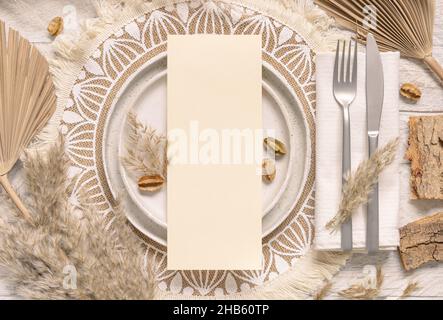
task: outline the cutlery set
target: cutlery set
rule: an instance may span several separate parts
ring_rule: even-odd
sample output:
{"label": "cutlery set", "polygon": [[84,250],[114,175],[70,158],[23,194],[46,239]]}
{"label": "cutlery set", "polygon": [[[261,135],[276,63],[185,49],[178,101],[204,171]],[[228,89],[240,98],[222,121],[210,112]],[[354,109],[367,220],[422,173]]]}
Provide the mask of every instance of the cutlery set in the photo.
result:
{"label": "cutlery set", "polygon": [[[357,43],[354,43],[354,50],[352,50],[352,41],[350,41],[348,47],[345,40],[342,50],[338,41],[333,76],[333,92],[336,100],[342,108],[343,112],[343,140],[342,163],[343,186],[345,182],[347,174],[351,171],[351,153],[350,114],[349,110],[357,94],[357,69],[358,64]],[[366,56],[366,104],[367,130],[369,151],[368,153],[370,158],[377,149],[381,116],[384,96],[384,81],[383,68],[380,53],[376,42],[372,34],[369,33],[367,37]],[[378,184],[374,188],[367,206],[367,216],[366,247],[369,254],[377,252],[379,248],[379,217]],[[352,217],[341,226],[341,246],[343,251],[350,251],[353,249],[352,226]]]}

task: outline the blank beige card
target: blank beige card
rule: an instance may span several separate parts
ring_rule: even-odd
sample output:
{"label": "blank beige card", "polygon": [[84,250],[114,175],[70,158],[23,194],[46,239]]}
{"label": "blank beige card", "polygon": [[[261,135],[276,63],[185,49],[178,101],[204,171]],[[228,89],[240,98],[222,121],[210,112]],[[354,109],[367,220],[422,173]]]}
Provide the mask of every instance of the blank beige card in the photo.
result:
{"label": "blank beige card", "polygon": [[262,68],[260,36],[178,35],[168,37],[168,116],[168,157],[167,208],[168,258],[167,265],[169,270],[260,270],[262,257],[261,242],[262,192],[260,168],[263,146],[258,134],[262,128]]}

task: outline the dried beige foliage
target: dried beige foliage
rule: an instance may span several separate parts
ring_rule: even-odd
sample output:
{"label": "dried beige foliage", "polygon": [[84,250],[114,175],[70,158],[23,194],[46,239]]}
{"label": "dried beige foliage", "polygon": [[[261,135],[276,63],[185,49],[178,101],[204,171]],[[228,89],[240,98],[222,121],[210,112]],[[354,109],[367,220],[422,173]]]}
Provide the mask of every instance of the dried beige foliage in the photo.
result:
{"label": "dried beige foliage", "polygon": [[419,289],[419,285],[418,282],[410,282],[404,290],[400,298],[406,298],[411,296],[412,294],[413,293]]}
{"label": "dried beige foliage", "polygon": [[365,284],[353,284],[348,288],[340,292],[339,291],[339,295],[347,299],[364,300],[369,300],[377,298],[379,296],[384,279],[384,274],[383,276],[382,268],[378,265],[376,276],[376,287],[370,287]]}
{"label": "dried beige foliage", "polygon": [[332,282],[327,282],[314,296],[314,300],[323,300],[329,293],[332,287]]}
{"label": "dried beige foliage", "polygon": [[[330,15],[335,18],[338,24],[351,30],[357,30],[359,40],[364,43],[368,32],[372,32],[379,46],[382,51],[399,51],[403,57],[419,59],[427,65],[443,83],[443,68],[437,60],[432,56],[433,46],[433,39],[434,23],[436,11],[436,0],[395,0],[390,1],[380,0],[350,0],[344,1],[314,0],[314,3],[324,10]],[[376,25],[374,29],[374,15],[375,12],[384,14],[377,14]],[[373,14],[368,14],[368,9],[372,7],[369,11]]]}
{"label": "dried beige foliage", "polygon": [[377,183],[380,173],[393,162],[396,156],[399,142],[398,138],[391,141],[382,148],[378,150],[367,160],[361,163],[355,172],[348,176],[347,181],[343,188],[341,200],[337,214],[327,223],[326,228],[333,231],[337,230],[340,226],[342,224],[351,217],[354,211],[360,206],[368,202],[370,194],[374,185]]}
{"label": "dried beige foliage", "polygon": [[133,112],[129,112],[127,119],[129,130],[126,146],[126,155],[123,157],[122,162],[125,167],[139,178],[142,176],[150,176],[161,175],[165,180],[167,174],[166,139],[164,136],[158,135],[155,130],[141,123]]}
{"label": "dried beige foliage", "polygon": [[22,37],[17,31],[7,27],[4,22],[0,20],[0,184],[6,191],[27,220],[32,223],[29,211],[19,198],[8,180],[8,175],[24,150],[46,124],[56,109],[56,98],[55,87],[52,81],[48,63],[42,54],[27,40]]}
{"label": "dried beige foliage", "polygon": [[[154,275],[150,267],[142,268],[145,250],[144,245],[129,227],[121,206],[115,207],[115,214],[110,221],[93,207],[85,196],[72,194],[73,181],[68,178],[69,164],[64,152],[64,144],[61,139],[44,154],[27,154],[24,165],[26,176],[26,184],[29,195],[27,204],[30,209],[35,226],[20,217],[16,209],[4,194],[0,194],[0,266],[6,271],[3,275],[4,280],[9,284],[13,294],[28,299],[153,299],[156,293]],[[74,271],[75,277],[67,280],[67,276],[72,275]]]}

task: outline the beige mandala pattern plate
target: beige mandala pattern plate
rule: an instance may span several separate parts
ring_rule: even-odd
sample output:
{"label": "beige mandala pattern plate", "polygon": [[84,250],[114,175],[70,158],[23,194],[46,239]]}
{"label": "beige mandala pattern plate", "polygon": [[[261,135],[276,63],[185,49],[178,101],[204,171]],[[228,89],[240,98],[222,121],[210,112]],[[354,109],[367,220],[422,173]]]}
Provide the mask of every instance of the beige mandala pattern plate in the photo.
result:
{"label": "beige mandala pattern plate", "polygon": [[141,235],[147,244],[147,258],[155,262],[160,289],[176,294],[203,296],[224,295],[245,291],[277,277],[291,268],[301,256],[308,252],[313,237],[314,187],[314,145],[315,129],[314,125],[315,95],[313,51],[296,31],[261,13],[239,5],[208,1],[202,3],[193,1],[179,3],[150,12],[130,22],[103,42],[85,64],[73,87],[63,114],[61,129],[67,140],[67,151],[72,162],[71,174],[77,177],[73,197],[74,202],[80,190],[86,191],[97,206],[104,214],[112,216],[112,208],[115,203],[106,178],[103,160],[103,144],[104,128],[109,112],[125,85],[143,65],[166,51],[167,34],[215,33],[220,34],[262,34],[263,44],[263,60],[273,68],[290,86],[303,114],[308,133],[306,172],[296,204],[289,216],[270,234],[263,241],[263,271],[166,271],[166,248]]}

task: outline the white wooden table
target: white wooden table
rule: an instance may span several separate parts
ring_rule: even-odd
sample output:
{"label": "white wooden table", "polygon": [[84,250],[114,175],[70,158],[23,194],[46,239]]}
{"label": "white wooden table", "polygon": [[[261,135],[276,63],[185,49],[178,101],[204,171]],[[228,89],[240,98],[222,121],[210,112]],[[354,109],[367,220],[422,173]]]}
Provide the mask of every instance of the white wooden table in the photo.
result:
{"label": "white wooden table", "polygon": [[[346,266],[334,277],[331,292],[326,298],[331,299],[341,298],[337,293],[363,277],[367,270],[371,270],[372,265],[381,265],[385,276],[380,298],[391,299],[397,299],[410,281],[418,281],[419,288],[411,298],[418,299],[443,299],[443,264],[431,264],[413,272],[403,272],[397,252],[382,253],[375,257],[370,257],[360,254],[354,255]],[[94,10],[89,1],[81,0],[9,0],[0,2],[0,19],[7,21],[35,44],[49,58],[53,56],[50,39],[47,34],[46,29],[47,24],[53,17],[62,15],[63,10],[72,10],[66,5],[74,5],[80,19],[94,16]],[[408,117],[414,115],[443,113],[443,89],[428,70],[419,62],[402,59],[400,74],[401,82],[415,82],[423,91],[423,97],[418,104],[410,104],[404,100],[400,100],[401,122],[402,155],[406,148],[408,132],[407,127]],[[400,172],[401,184],[400,224],[403,225],[426,215],[443,211],[443,201],[409,201],[409,165],[407,161],[402,161]],[[443,0],[437,0],[437,8],[434,41],[434,56],[443,63]],[[4,286],[0,285],[0,299],[13,299]]]}

